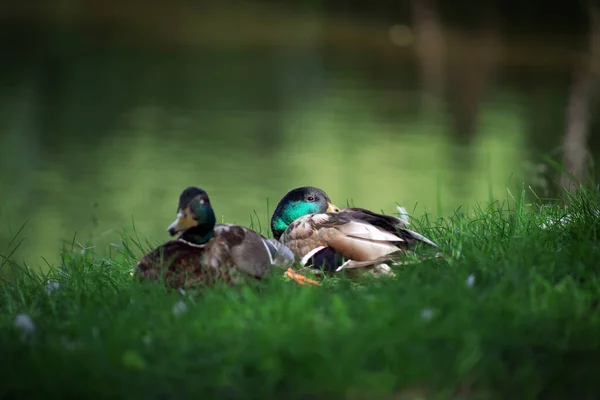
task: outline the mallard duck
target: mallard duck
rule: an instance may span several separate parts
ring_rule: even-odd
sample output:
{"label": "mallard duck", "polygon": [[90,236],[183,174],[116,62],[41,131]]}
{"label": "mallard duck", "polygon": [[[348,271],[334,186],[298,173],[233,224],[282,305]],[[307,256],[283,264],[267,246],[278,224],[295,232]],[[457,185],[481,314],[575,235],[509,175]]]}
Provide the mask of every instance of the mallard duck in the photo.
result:
{"label": "mallard duck", "polygon": [[[151,251],[140,260],[135,269],[135,274],[149,280],[154,280],[162,276],[171,288],[189,287],[196,284],[209,285],[214,282],[221,281],[229,284],[246,282],[247,279],[260,278],[273,266],[285,267],[294,263],[294,256],[288,248],[279,242],[265,238],[260,234],[245,227],[231,224],[215,224],[216,218],[207,193],[198,187],[188,187],[180,195],[176,220],[167,228],[170,236],[180,235],[177,239],[169,241]],[[317,283],[289,270],[287,275],[299,283]]]}
{"label": "mallard duck", "polygon": [[309,266],[329,272],[336,272],[344,269],[365,267],[375,274],[394,275],[385,260],[397,260],[407,253],[419,243],[423,243],[434,248],[438,247],[435,243],[422,235],[407,228],[409,224],[408,219],[376,213],[362,208],[339,208],[332,203],[328,195],[321,189],[308,186],[294,189],[288,192],[277,205],[271,220],[271,229],[274,237],[291,250],[302,266]]}

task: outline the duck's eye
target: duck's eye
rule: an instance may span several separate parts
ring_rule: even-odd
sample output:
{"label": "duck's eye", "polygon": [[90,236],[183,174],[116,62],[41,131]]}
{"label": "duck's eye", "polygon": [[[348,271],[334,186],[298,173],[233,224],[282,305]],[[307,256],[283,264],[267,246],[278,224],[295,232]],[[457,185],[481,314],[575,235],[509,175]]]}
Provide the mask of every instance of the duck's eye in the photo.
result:
{"label": "duck's eye", "polygon": [[315,196],[311,195],[309,195],[306,199],[306,200],[311,202],[315,201]]}

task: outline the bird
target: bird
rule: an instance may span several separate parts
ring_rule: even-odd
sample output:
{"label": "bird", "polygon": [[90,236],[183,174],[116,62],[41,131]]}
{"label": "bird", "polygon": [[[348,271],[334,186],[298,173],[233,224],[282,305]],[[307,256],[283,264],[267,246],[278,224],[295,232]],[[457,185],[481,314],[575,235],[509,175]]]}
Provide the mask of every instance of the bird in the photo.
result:
{"label": "bird", "polygon": [[[437,244],[415,231],[408,229],[409,223],[405,215],[400,218],[383,214],[379,214],[363,208],[353,207],[339,209],[322,189],[310,186],[304,186],[289,191],[279,202],[272,216],[270,225],[273,237],[291,250],[302,266],[331,273],[346,269],[365,268],[375,275],[396,276],[385,262],[389,260],[397,261],[408,253],[412,253],[416,245],[421,243],[433,248],[438,248]],[[398,208],[401,212],[405,213],[404,209]]]}
{"label": "bird", "polygon": [[[170,236],[180,236],[155,248],[141,258],[136,266],[134,274],[142,279],[153,281],[163,278],[168,287],[176,289],[181,288],[189,288],[196,285],[209,286],[217,282],[221,282],[232,285],[245,283],[261,278],[274,266],[285,268],[293,264],[295,259],[291,250],[281,243],[272,239],[268,239],[253,230],[239,225],[227,224],[216,224],[215,214],[206,191],[198,187],[189,186],[180,194],[176,219],[167,229]],[[286,275],[300,284],[318,284],[317,282],[296,273],[289,267]]]}

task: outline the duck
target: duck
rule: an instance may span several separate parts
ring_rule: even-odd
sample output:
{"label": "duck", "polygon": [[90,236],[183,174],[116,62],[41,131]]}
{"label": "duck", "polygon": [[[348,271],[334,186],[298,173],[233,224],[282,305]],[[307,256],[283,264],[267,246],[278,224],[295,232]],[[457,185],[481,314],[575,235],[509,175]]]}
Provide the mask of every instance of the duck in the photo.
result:
{"label": "duck", "polygon": [[[377,276],[396,276],[385,261],[397,261],[409,254],[414,254],[415,247],[420,244],[437,250],[438,245],[419,233],[407,228],[410,224],[406,216],[398,217],[373,212],[367,209],[355,207],[338,208],[323,189],[310,186],[305,186],[290,190],[279,202],[271,218],[270,226],[274,238],[291,250],[302,266],[328,273],[338,272],[344,269],[364,268]],[[399,208],[401,212],[405,213],[405,209]]]}
{"label": "duck", "polygon": [[[143,280],[155,281],[163,278],[167,286],[174,289],[187,288],[199,285],[209,286],[217,282],[221,282],[232,285],[246,283],[253,280],[260,280],[273,266],[284,268],[293,264],[295,260],[292,251],[280,242],[270,239],[244,226],[229,224],[216,224],[215,214],[206,191],[198,187],[189,186],[180,194],[176,220],[166,229],[171,236],[180,236],[155,248],[141,258],[135,267],[134,274]],[[296,273],[289,267],[285,275],[300,284],[318,284],[317,282]]]}

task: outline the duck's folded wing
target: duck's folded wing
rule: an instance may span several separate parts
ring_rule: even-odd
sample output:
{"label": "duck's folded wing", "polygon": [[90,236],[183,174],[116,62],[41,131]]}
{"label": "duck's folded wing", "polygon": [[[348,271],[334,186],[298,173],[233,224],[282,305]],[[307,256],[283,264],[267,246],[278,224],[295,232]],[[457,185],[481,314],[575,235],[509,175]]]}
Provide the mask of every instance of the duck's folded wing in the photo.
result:
{"label": "duck's folded wing", "polygon": [[377,259],[392,253],[400,251],[398,244],[404,240],[388,232],[383,231],[363,222],[357,221],[349,221],[327,228],[323,228],[319,230],[319,236],[324,245],[334,250],[341,255],[347,260],[365,261]]}
{"label": "duck's folded wing", "polygon": [[262,237],[262,241],[271,257],[271,263],[278,266],[285,266],[290,265],[294,263],[295,259],[293,252],[286,246],[280,242],[273,239],[269,239]]}
{"label": "duck's folded wing", "polygon": [[376,213],[363,208],[351,207],[341,209],[340,214],[346,214],[352,218],[364,221],[372,225],[377,226],[393,233],[398,227],[407,227],[409,223],[406,217],[399,218],[395,216]]}
{"label": "duck's folded wing", "polygon": [[287,261],[289,256],[285,251],[282,244],[279,248],[275,244],[265,241],[268,240],[258,233],[247,228],[238,225],[220,224],[215,227],[215,238],[221,243],[228,248],[228,252],[232,263],[239,269],[251,275],[259,277],[263,276],[274,263]]}
{"label": "duck's folded wing", "polygon": [[351,220],[351,221],[338,225],[337,228],[340,232],[347,236],[373,241],[394,242],[400,242],[404,241],[402,238],[389,232],[379,229],[371,224],[356,220]]}
{"label": "duck's folded wing", "polygon": [[382,229],[391,233],[398,233],[399,236],[403,236],[412,246],[418,242],[423,242],[434,247],[439,247],[434,242],[420,234],[407,228],[410,224],[407,215],[406,210],[402,207],[398,207],[398,210],[401,215],[401,218],[384,214],[380,214],[361,208],[345,208],[341,210],[340,214],[349,216],[350,218],[366,222],[371,225]]}

